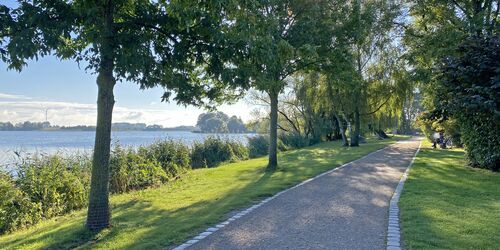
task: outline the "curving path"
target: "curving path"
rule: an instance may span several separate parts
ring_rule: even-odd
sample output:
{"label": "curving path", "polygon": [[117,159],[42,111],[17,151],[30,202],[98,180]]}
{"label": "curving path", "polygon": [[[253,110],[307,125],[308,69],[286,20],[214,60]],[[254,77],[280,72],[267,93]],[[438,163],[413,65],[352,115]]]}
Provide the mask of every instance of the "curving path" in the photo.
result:
{"label": "curving path", "polygon": [[418,147],[420,141],[416,139],[399,142],[348,164],[344,167],[315,179],[299,187],[289,190],[189,247],[188,249],[386,249],[388,210],[390,199],[403,173],[410,163]]}

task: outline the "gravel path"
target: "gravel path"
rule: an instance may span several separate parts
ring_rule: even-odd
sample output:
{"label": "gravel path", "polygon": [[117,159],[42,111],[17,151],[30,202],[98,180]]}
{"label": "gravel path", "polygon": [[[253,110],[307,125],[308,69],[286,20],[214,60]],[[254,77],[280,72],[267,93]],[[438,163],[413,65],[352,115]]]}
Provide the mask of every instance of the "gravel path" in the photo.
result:
{"label": "gravel path", "polygon": [[412,158],[418,147],[419,143],[418,139],[414,139],[394,144],[369,156],[353,162],[344,167],[282,194],[271,201],[214,233],[188,248],[191,249],[325,249],[386,249],[386,243],[387,223],[389,202],[401,176],[410,163]]}

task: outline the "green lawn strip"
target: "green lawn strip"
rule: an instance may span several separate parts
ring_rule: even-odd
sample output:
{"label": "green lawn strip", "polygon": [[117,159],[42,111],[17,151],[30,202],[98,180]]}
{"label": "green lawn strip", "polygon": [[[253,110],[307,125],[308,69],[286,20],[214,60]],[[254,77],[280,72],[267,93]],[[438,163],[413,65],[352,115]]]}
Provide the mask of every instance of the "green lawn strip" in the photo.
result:
{"label": "green lawn strip", "polygon": [[466,166],[463,150],[457,149],[448,150],[432,149],[430,143],[425,142],[413,165],[403,191],[399,205],[401,209],[402,229],[404,243],[407,249],[499,249],[500,245],[500,174],[491,172],[486,170],[474,169]]}
{"label": "green lawn strip", "polygon": [[25,249],[70,248],[155,249],[179,243],[198,233],[207,227],[227,218],[232,211],[246,207],[262,199],[318,174],[361,157],[404,137],[397,137],[390,140],[382,140],[370,139],[358,148],[349,148],[341,147],[340,142],[327,142],[310,147],[279,154],[279,170],[272,173],[265,171],[267,157],[226,164],[216,168],[192,170],[179,180],[160,187],[111,196],[113,227],[94,236],[83,228],[85,216],[84,210],[46,221],[30,229],[20,231],[0,237],[0,249]]}

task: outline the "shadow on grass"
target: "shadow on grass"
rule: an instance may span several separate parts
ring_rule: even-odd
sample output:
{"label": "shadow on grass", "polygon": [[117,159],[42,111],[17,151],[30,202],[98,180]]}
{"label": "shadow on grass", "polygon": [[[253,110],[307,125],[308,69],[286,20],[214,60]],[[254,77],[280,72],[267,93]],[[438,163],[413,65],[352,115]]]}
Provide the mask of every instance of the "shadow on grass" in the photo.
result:
{"label": "shadow on grass", "polygon": [[401,202],[402,225],[406,247],[410,249],[418,248],[423,249],[435,248],[442,249],[496,249],[500,244],[500,237],[497,233],[500,229],[500,189],[498,185],[500,181],[500,174],[484,170],[473,169],[465,166],[464,153],[459,151],[440,150],[427,148],[422,150],[416,161],[402,195]]}
{"label": "shadow on grass", "polygon": [[[83,249],[92,248],[151,249],[160,248],[178,243],[194,235],[205,228],[227,218],[229,213],[234,210],[246,207],[259,200],[332,168],[353,160],[390,143],[390,141],[374,141],[355,149],[342,147],[339,142],[323,143],[312,147],[283,153],[279,156],[279,169],[273,173],[265,171],[265,161],[253,160],[259,164],[238,168],[239,163],[230,164],[213,169],[211,173],[231,174],[238,178],[234,179],[220,177],[217,181],[207,181],[197,185],[208,185],[192,188],[194,184],[187,181],[181,180],[179,186],[171,189],[165,187],[128,194],[129,200],[112,203],[112,227],[98,233],[89,232],[83,227],[85,213],[81,211],[71,216],[62,218],[60,223],[55,223],[48,226],[33,230],[31,235],[10,239],[0,243],[6,248],[42,248],[46,249],[77,248]],[[215,194],[209,192],[216,185],[228,186]],[[179,195],[188,189],[194,189],[193,193],[189,193],[184,196]],[[240,181],[244,185],[237,185]]]}

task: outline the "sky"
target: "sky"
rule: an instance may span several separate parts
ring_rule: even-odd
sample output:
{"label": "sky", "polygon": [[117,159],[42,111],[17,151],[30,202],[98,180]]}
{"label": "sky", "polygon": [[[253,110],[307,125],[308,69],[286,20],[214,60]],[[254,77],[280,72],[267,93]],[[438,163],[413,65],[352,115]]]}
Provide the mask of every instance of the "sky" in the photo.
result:
{"label": "sky", "polygon": [[[54,125],[96,125],[96,109],[97,87],[95,81],[96,76],[85,72],[84,68],[80,69],[77,63],[72,61],[62,61],[52,56],[48,56],[35,61],[29,61],[28,66],[21,71],[7,70],[7,65],[0,62],[0,122],[45,121],[45,113],[47,109],[47,120]],[[198,108],[180,106],[173,103],[160,102],[163,90],[159,88],[140,90],[139,85],[129,82],[119,82],[115,87],[115,106],[113,116],[113,122],[121,122],[157,124],[169,127],[184,125],[195,125],[198,115],[206,111]],[[249,121],[251,108],[244,100],[232,105],[223,105],[217,109],[231,115],[236,115],[245,121]]]}

